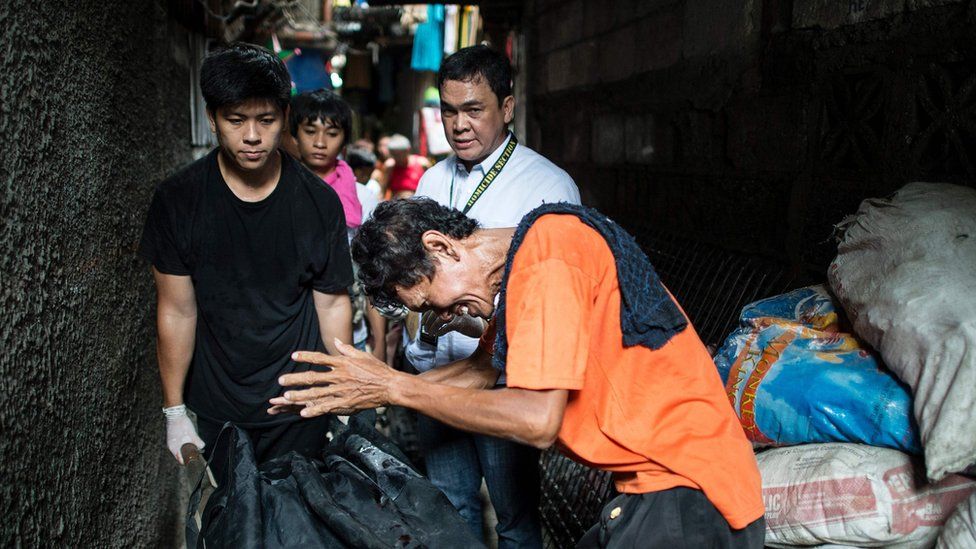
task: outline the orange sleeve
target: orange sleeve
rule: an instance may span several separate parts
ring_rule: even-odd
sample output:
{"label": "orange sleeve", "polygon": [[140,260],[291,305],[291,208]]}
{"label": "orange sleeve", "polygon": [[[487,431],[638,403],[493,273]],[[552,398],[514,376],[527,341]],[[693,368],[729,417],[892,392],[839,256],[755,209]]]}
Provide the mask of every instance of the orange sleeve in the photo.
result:
{"label": "orange sleeve", "polygon": [[577,390],[582,388],[589,349],[593,285],[592,277],[558,257],[519,266],[521,257],[517,257],[506,287],[506,332],[508,339],[506,371],[507,386],[528,389],[564,389]]}

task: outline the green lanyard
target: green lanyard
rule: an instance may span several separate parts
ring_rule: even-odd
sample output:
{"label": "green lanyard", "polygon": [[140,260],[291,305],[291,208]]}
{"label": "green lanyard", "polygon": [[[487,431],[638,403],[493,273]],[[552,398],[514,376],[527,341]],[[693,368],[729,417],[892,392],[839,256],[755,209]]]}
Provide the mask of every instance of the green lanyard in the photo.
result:
{"label": "green lanyard", "polygon": [[[463,214],[467,214],[488,188],[493,181],[500,173],[510,158],[517,144],[517,140],[513,132],[511,133],[509,141],[502,154],[491,168],[485,175],[482,180],[473,192],[462,211]],[[452,176],[449,198],[449,203],[453,208],[455,178],[457,168],[455,167]]]}

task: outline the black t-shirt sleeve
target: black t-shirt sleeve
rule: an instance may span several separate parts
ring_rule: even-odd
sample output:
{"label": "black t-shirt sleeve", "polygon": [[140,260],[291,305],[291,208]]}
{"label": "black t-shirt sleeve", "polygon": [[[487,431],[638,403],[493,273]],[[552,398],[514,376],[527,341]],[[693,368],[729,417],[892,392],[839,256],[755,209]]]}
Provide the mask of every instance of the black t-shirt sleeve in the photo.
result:
{"label": "black t-shirt sleeve", "polygon": [[164,193],[158,188],[154,194],[148,213],[139,248],[139,256],[149,262],[160,272],[173,275],[191,275],[190,269],[179,252],[174,224],[174,220],[166,203]]}
{"label": "black t-shirt sleeve", "polygon": [[[353,282],[353,272],[344,216],[340,205],[338,209],[338,215],[332,216],[334,221],[330,223],[331,229],[327,234],[323,243],[324,259],[312,281],[313,289],[322,293],[341,293],[346,292]],[[338,198],[334,200],[338,205]]]}

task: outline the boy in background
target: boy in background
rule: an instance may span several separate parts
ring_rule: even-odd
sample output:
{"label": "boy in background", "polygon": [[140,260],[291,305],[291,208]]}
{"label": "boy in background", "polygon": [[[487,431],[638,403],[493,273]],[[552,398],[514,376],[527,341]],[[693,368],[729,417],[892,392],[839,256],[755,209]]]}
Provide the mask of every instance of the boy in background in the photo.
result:
{"label": "boy in background", "polygon": [[336,191],[342,203],[349,240],[363,221],[363,209],[358,197],[356,179],[349,165],[339,158],[351,135],[352,112],[349,106],[336,94],[326,89],[301,94],[292,98],[289,118],[291,134],[296,140],[301,161],[308,169]]}
{"label": "boy in background", "polygon": [[[340,158],[351,136],[352,110],[340,96],[328,90],[319,90],[292,97],[289,120],[291,133],[295,138],[302,163],[336,192],[342,203],[348,240],[352,239],[361,223],[369,217],[379,200],[363,185],[357,184],[356,177],[350,165]],[[350,289],[353,306],[352,322],[353,332],[353,345],[364,351],[370,335],[375,343],[385,341],[386,322],[367,302],[355,283]],[[385,344],[373,343],[373,355],[385,361]]]}

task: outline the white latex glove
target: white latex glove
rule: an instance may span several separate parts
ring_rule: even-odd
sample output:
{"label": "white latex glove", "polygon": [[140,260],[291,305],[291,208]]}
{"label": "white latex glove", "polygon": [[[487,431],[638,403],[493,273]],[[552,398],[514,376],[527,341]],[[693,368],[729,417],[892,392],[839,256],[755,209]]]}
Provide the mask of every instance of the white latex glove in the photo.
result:
{"label": "white latex glove", "polygon": [[479,317],[474,317],[466,314],[454,315],[447,320],[443,320],[439,315],[432,313],[425,313],[423,320],[423,328],[426,333],[433,336],[438,337],[442,336],[450,332],[455,331],[472,338],[480,338],[488,324]]}
{"label": "white latex glove", "polygon": [[180,464],[184,464],[180,450],[185,443],[193,443],[198,449],[202,450],[206,444],[203,441],[198,435],[194,425],[186,413],[185,404],[162,409],[166,418],[166,433],[167,446],[169,450]]}

